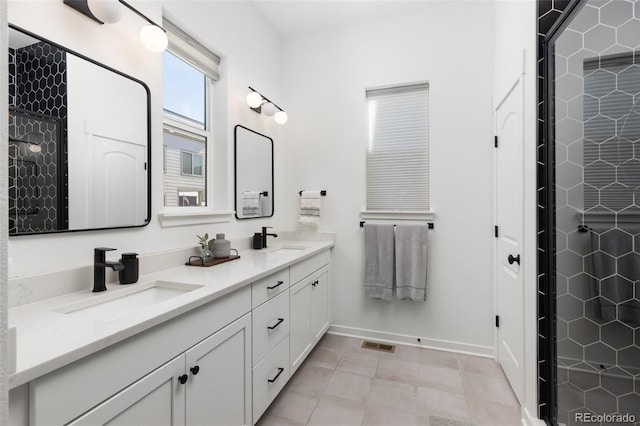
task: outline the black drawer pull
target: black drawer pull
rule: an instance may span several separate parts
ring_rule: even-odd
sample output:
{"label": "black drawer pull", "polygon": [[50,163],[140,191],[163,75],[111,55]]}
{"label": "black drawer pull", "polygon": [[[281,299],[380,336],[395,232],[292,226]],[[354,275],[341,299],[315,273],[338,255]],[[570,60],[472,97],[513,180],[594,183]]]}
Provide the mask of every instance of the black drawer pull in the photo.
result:
{"label": "black drawer pull", "polygon": [[278,368],[279,371],[278,372],[275,377],[271,378],[273,379],[268,379],[269,384],[270,383],[274,383],[278,378],[284,370],[284,368]]}
{"label": "black drawer pull", "polygon": [[268,290],[272,290],[278,287],[283,284],[284,284],[284,281],[278,281],[276,285],[272,286],[268,286],[267,289]]}
{"label": "black drawer pull", "polygon": [[179,384],[185,384],[188,380],[188,375],[186,374],[184,374],[178,377]]}
{"label": "black drawer pull", "polygon": [[270,330],[273,330],[279,326],[284,320],[283,318],[278,318],[278,319],[277,323],[272,326],[271,326],[266,327]]}
{"label": "black drawer pull", "polygon": [[197,375],[199,373],[199,369],[200,369],[198,365],[195,366],[190,369],[190,370],[193,375]]}

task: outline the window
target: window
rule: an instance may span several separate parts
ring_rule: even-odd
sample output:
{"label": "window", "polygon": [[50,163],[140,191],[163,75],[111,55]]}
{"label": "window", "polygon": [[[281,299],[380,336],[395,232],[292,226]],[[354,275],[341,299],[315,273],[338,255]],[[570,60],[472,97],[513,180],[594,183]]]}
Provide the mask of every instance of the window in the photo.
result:
{"label": "window", "polygon": [[217,56],[165,18],[163,22],[169,39],[169,47],[163,54],[164,166],[164,206],[168,208],[175,207],[209,207],[211,196],[210,190],[213,186],[213,171],[207,164],[213,164],[213,101],[215,90],[215,82],[219,80],[218,67],[220,60]]}
{"label": "window", "polygon": [[429,151],[428,83],[423,83],[378,89],[366,90],[368,125],[367,169],[367,211],[422,212],[429,212]]}
{"label": "window", "polygon": [[186,151],[182,151],[182,175],[203,176],[203,155]]}

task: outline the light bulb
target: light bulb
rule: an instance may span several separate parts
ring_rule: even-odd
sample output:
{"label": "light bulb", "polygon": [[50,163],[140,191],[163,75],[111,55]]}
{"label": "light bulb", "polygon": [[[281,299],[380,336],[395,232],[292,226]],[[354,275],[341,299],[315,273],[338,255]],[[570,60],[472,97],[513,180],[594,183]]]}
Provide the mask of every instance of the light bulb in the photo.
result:
{"label": "light bulb", "polygon": [[168,39],[165,32],[159,27],[155,25],[151,24],[142,28],[140,32],[140,36],[142,43],[147,50],[158,53],[163,52],[167,48],[168,44]]}
{"label": "light bulb", "polygon": [[32,143],[29,143],[28,149],[33,153],[39,153],[42,151],[42,147],[40,145]]}
{"label": "light bulb", "polygon": [[94,16],[101,21],[105,23],[114,23],[120,21],[122,14],[122,6],[118,0],[87,0],[87,5]]}
{"label": "light bulb", "polygon": [[288,118],[288,116],[286,112],[282,111],[279,111],[275,114],[274,119],[278,124],[284,124],[287,122]]}
{"label": "light bulb", "polygon": [[265,103],[262,107],[262,113],[266,116],[270,117],[274,115],[278,110],[276,106],[272,103],[268,102],[269,103]]}
{"label": "light bulb", "polygon": [[246,100],[248,105],[252,108],[259,108],[262,103],[262,96],[257,92],[253,91],[248,94],[247,93]]}

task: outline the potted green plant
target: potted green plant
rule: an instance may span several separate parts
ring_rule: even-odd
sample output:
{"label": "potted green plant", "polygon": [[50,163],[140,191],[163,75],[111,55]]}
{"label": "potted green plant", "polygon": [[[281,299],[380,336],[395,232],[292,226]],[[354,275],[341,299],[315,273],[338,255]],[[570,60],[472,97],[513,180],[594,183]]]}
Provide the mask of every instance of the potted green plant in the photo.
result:
{"label": "potted green plant", "polygon": [[200,256],[205,262],[210,260],[213,258],[213,254],[209,248],[209,240],[208,233],[206,233],[202,236],[196,235],[199,239],[199,243],[201,248],[200,251]]}

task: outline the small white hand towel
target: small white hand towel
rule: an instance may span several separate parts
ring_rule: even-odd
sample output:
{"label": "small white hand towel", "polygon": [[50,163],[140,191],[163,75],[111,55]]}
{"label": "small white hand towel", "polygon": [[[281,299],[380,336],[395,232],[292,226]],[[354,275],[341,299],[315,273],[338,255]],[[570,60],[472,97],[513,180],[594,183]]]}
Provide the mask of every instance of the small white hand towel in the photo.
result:
{"label": "small white hand towel", "polygon": [[428,226],[426,225],[397,225],[395,231],[395,261],[396,271],[395,275],[396,283],[396,299],[409,299],[418,302],[425,302],[427,294],[427,248]]}
{"label": "small white hand towel", "polygon": [[303,191],[300,200],[300,210],[299,223],[304,226],[317,228],[320,223],[321,195],[321,191]]}
{"label": "small white hand towel", "polygon": [[243,191],[242,206],[242,211],[243,217],[257,217],[261,216],[260,196],[260,192],[256,191]]}

